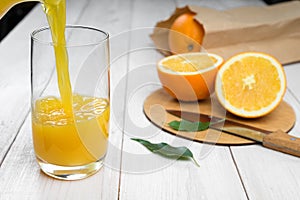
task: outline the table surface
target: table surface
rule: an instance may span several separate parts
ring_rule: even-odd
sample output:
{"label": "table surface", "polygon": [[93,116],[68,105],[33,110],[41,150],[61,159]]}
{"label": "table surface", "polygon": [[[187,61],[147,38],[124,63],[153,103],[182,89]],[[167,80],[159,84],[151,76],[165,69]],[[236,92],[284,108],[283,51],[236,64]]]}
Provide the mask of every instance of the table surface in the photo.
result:
{"label": "table surface", "polygon": [[[36,6],[33,10],[0,44],[0,147],[0,199],[123,199],[269,199],[300,199],[300,159],[295,157],[267,149],[258,144],[239,146],[225,146],[211,145],[189,141],[166,133],[150,123],[143,114],[142,107],[144,99],[155,90],[161,87],[155,71],[155,64],[162,56],[155,48],[149,36],[152,32],[156,22],[168,18],[175,8],[190,4],[220,9],[225,9],[247,5],[254,5],[265,6],[265,2],[258,0],[215,0],[209,1],[170,0],[67,0],[67,24],[82,24],[96,27],[109,31],[111,38],[111,91],[112,106],[109,148],[104,167],[96,174],[86,179],[78,181],[63,181],[52,179],[41,172],[35,160],[31,132],[30,97],[30,69],[29,38],[30,32],[36,28],[47,25],[45,16],[40,5]],[[145,138],[153,142],[167,142],[175,146],[184,145],[190,147],[201,167],[196,167],[191,161],[174,161],[148,152],[144,147],[129,139],[133,137]],[[300,105],[300,89],[299,85],[300,63],[283,66],[287,75],[288,89],[284,99],[293,106],[296,113],[297,121],[295,126],[289,134],[300,137],[299,127]]]}

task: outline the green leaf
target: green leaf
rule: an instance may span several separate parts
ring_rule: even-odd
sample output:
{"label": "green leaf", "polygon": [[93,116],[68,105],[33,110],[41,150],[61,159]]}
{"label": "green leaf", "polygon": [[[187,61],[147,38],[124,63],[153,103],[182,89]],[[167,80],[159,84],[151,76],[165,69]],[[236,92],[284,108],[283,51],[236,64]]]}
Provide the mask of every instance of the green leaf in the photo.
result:
{"label": "green leaf", "polygon": [[133,140],[138,142],[143,145],[149,150],[154,153],[156,153],[169,158],[176,159],[192,159],[197,166],[200,167],[200,166],[194,158],[193,153],[186,147],[174,147],[168,144],[163,142],[161,143],[152,143],[146,140],[141,139],[137,138],[130,138]]}
{"label": "green leaf", "polygon": [[185,120],[182,120],[180,121],[175,120],[168,123],[168,125],[173,129],[179,131],[185,131],[190,132],[201,131],[205,130],[209,128],[210,122],[193,122]]}

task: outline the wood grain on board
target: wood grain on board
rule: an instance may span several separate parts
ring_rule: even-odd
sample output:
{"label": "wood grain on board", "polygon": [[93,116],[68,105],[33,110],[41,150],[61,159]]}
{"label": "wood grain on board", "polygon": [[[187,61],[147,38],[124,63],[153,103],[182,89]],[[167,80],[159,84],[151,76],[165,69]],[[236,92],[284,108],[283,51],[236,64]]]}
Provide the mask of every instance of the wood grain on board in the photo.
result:
{"label": "wood grain on board", "polygon": [[218,131],[210,129],[204,131],[192,132],[177,131],[168,126],[168,122],[175,120],[179,120],[180,119],[166,112],[166,109],[185,111],[196,113],[200,113],[224,118],[228,118],[237,122],[243,124],[256,128],[262,129],[268,132],[272,132],[279,129],[287,133],[294,125],[296,118],[293,108],[283,100],[280,104],[274,111],[263,117],[252,119],[247,119],[238,117],[225,111],[214,96],[212,98],[196,102],[179,102],[173,98],[162,89],[159,89],[148,96],[144,103],[144,112],[149,119],[152,122],[163,129],[175,135],[202,142],[226,145],[237,145],[254,143],[253,141],[232,135]]}

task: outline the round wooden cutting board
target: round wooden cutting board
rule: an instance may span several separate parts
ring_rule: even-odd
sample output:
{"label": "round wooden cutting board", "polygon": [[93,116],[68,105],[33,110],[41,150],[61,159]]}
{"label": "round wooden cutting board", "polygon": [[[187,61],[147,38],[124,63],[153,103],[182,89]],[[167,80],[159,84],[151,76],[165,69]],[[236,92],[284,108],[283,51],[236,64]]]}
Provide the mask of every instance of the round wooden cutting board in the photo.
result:
{"label": "round wooden cutting board", "polygon": [[264,117],[253,119],[246,119],[235,116],[225,111],[214,96],[212,98],[196,102],[179,102],[166,93],[163,89],[159,89],[146,98],[144,105],[144,112],[148,119],[153,123],[164,130],[175,135],[196,141],[224,145],[232,145],[253,144],[253,141],[218,131],[211,129],[195,132],[189,132],[177,131],[169,127],[168,123],[174,120],[179,120],[181,119],[166,112],[167,109],[173,110],[186,111],[197,113],[201,113],[224,118],[225,116],[237,122],[268,131],[272,132],[280,129],[286,132],[288,132],[294,125],[296,117],[294,111],[290,105],[284,101],[272,112]]}

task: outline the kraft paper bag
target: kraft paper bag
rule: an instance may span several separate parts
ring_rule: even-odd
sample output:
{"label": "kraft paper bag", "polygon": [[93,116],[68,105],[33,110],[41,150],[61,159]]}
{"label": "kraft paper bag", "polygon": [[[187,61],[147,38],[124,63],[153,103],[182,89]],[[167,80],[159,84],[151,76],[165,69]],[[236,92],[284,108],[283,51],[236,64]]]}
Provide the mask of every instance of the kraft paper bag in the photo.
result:
{"label": "kraft paper bag", "polygon": [[251,51],[268,53],[278,59],[282,64],[286,64],[300,61],[300,1],[292,1],[268,6],[252,6],[236,8],[222,11],[208,8],[190,5],[182,8],[177,8],[170,18],[164,21],[158,22],[155,27],[151,37],[158,50],[165,55],[170,55],[168,43],[168,35],[170,27],[176,18],[183,13],[192,12],[196,14],[195,19],[204,26],[205,32],[204,40],[202,45],[206,51],[220,55],[226,59],[238,53]]}

